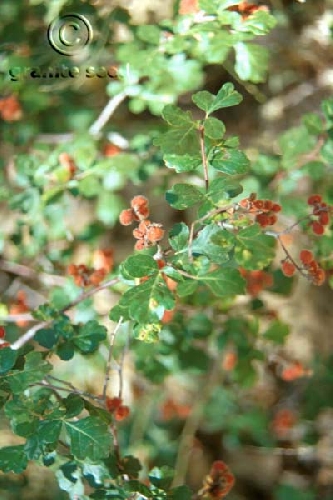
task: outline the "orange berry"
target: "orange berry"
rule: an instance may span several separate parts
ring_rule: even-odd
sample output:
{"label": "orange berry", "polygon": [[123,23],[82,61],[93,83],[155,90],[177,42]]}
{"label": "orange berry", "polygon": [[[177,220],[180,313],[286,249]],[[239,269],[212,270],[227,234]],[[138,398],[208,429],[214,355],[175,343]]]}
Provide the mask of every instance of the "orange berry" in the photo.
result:
{"label": "orange berry", "polygon": [[308,205],[314,205],[321,202],[322,200],[322,199],[321,195],[317,194],[314,194],[308,197]]}
{"label": "orange berry", "polygon": [[323,235],[324,231],[324,226],[317,221],[313,221],[312,223],[312,227],[313,231],[316,235]]}
{"label": "orange berry", "polygon": [[165,324],[169,323],[173,319],[175,312],[175,310],[173,309],[171,310],[165,310],[163,316],[161,320],[162,323]]}
{"label": "orange berry", "polygon": [[301,377],[305,375],[307,373],[306,372],[303,365],[299,362],[295,362],[284,369],[281,374],[281,378],[286,381],[292,381]]}
{"label": "orange berry", "polygon": [[137,228],[133,230],[133,235],[135,238],[140,240],[144,238],[144,233]]}
{"label": "orange berry", "polygon": [[256,217],[256,222],[262,227],[267,227],[265,226],[269,225],[269,220],[270,220],[268,215],[266,214],[258,214]]}
{"label": "orange berry", "polygon": [[135,250],[142,250],[146,248],[145,240],[141,239],[137,241],[134,247]]}
{"label": "orange berry", "polygon": [[139,209],[144,207],[144,208],[148,207],[149,201],[148,203],[148,199],[145,196],[141,195],[136,195],[131,201],[131,207],[134,209]]}
{"label": "orange berry", "polygon": [[115,420],[120,421],[121,421],[128,417],[130,413],[130,410],[128,406],[122,405],[116,409],[114,414]]}
{"label": "orange berry", "polygon": [[295,266],[292,262],[288,261],[284,261],[282,264],[282,271],[285,276],[290,277],[294,275],[296,270]]}
{"label": "orange berry", "polygon": [[98,286],[105,277],[106,272],[102,269],[97,269],[99,270],[96,270],[90,275],[89,280],[90,284],[95,285],[93,286]]}
{"label": "orange berry", "polygon": [[76,268],[77,266],[73,264],[70,264],[67,269],[68,274],[72,276],[74,276],[76,273]]}
{"label": "orange berry", "polygon": [[223,370],[228,371],[230,371],[234,369],[237,363],[238,359],[237,353],[233,351],[229,351],[225,353],[223,357],[222,366]]}
{"label": "orange berry", "polygon": [[143,234],[146,234],[148,226],[152,225],[151,224],[151,221],[147,219],[145,220],[143,220],[139,223],[138,228]]}
{"label": "orange berry", "polygon": [[108,273],[112,270],[114,263],[113,257],[114,253],[112,249],[106,249],[102,250],[96,250],[93,255],[93,265],[96,270],[101,269],[102,269],[107,273]]}
{"label": "orange berry", "polygon": [[273,215],[269,215],[269,225],[273,225],[277,222],[278,218],[275,214],[271,214]]}
{"label": "orange berry", "polygon": [[253,206],[257,208],[258,209],[263,209],[264,207],[264,201],[262,200],[256,200],[254,201],[253,202]]}
{"label": "orange berry", "polygon": [[174,280],[168,276],[167,276],[163,273],[162,275],[167,287],[170,291],[175,291],[178,285],[178,283]]}
{"label": "orange berry", "polygon": [[106,402],[106,406],[108,410],[108,411],[112,412],[119,408],[120,407],[122,403],[122,399],[117,397],[111,398],[107,397]]}
{"label": "orange berry", "polygon": [[109,157],[119,154],[122,151],[121,148],[113,144],[109,143],[110,144],[106,144],[103,148],[103,155]]}
{"label": "orange berry", "polygon": [[161,260],[157,260],[158,268],[161,269],[164,267],[165,267],[165,263],[164,261],[160,259]]}
{"label": "orange berry", "polygon": [[317,285],[318,286],[322,285],[324,283],[326,276],[325,272],[324,270],[320,268],[314,273],[313,280],[313,284]]}
{"label": "orange berry", "polygon": [[122,211],[119,216],[119,223],[125,226],[129,225],[133,223],[135,219],[134,214],[132,209],[126,209]]}
{"label": "orange berry", "polygon": [[272,208],[274,204],[271,200],[264,200],[264,209],[268,211],[270,211]]}
{"label": "orange berry", "polygon": [[276,203],[274,203],[271,209],[273,212],[277,212],[281,211],[282,208],[281,205],[280,205]]}
{"label": "orange berry", "polygon": [[302,262],[302,263],[306,265],[311,263],[314,259],[313,253],[310,251],[305,249],[300,252],[300,259]]}
{"label": "orange berry", "polygon": [[318,220],[320,224],[324,225],[324,226],[329,224],[329,216],[328,212],[324,211],[320,213],[319,216]]}
{"label": "orange berry", "polygon": [[162,225],[160,224],[153,224],[149,226],[147,232],[147,237],[150,242],[153,243],[160,241],[164,236],[165,231],[162,229]]}

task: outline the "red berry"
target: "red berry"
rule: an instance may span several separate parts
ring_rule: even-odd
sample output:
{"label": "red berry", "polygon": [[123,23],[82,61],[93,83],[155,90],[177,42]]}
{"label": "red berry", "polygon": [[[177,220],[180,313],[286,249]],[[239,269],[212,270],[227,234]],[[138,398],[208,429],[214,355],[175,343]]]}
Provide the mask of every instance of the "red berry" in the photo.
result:
{"label": "red berry", "polygon": [[320,213],[319,216],[318,220],[320,224],[324,225],[324,226],[329,224],[329,216],[328,212],[324,211]]}
{"label": "red berry", "polygon": [[271,209],[273,212],[277,212],[281,211],[282,208],[281,205],[280,205],[276,203],[274,203]]}
{"label": "red berry", "polygon": [[295,266],[292,262],[288,261],[284,261],[282,264],[282,271],[285,276],[290,277],[294,275],[296,270]]}
{"label": "red berry", "polygon": [[148,240],[152,243],[155,243],[161,240],[164,236],[165,231],[162,228],[160,224],[153,224],[147,228],[147,236]]}
{"label": "red berry", "polygon": [[269,225],[269,216],[266,214],[259,214],[256,216],[256,220],[261,227],[267,227],[265,226]]}
{"label": "red berry", "polygon": [[136,195],[131,201],[131,207],[134,209],[138,209],[144,207],[146,208],[148,205],[148,200],[145,196],[141,195]]}
{"label": "red berry", "polygon": [[144,250],[142,249],[146,248],[145,241],[143,239],[139,239],[136,243],[134,247],[135,250]]}
{"label": "red berry", "polygon": [[314,195],[309,196],[308,201],[308,205],[314,205],[319,203],[323,200],[322,199],[321,195],[317,194],[312,194]]}
{"label": "red berry", "polygon": [[119,216],[119,223],[125,226],[132,224],[135,219],[135,217],[132,209],[126,209],[121,212]]}
{"label": "red berry", "polygon": [[302,263],[306,265],[311,263],[314,259],[313,253],[310,251],[305,249],[300,252],[300,259],[302,262]]}
{"label": "red berry", "polygon": [[5,328],[2,326],[0,326],[0,339],[3,339],[5,336]]}
{"label": "red berry", "polygon": [[316,235],[323,235],[324,231],[324,226],[317,221],[313,221],[312,223],[312,227],[313,231]]}
{"label": "red berry", "polygon": [[130,415],[130,410],[128,406],[122,405],[116,409],[114,414],[115,418],[117,421],[121,421],[128,417],[129,413]]}

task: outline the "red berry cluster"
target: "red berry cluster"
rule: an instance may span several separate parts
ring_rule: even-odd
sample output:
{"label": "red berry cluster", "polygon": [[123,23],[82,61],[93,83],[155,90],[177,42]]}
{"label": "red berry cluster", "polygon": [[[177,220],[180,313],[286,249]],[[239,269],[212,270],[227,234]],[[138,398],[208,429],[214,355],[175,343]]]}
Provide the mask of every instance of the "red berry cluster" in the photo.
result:
{"label": "red berry cluster", "polygon": [[133,232],[134,237],[138,240],[135,245],[135,250],[142,250],[156,244],[158,242],[163,239],[165,231],[163,229],[161,224],[153,223],[146,218],[149,216],[149,204],[147,198],[141,195],[138,195],[133,198],[131,202],[131,208],[124,210],[120,213],[119,220],[122,225],[129,225],[136,221],[140,221],[138,226]]}
{"label": "red berry cluster", "polygon": [[235,482],[234,476],[229,469],[226,464],[222,461],[215,461],[212,466],[209,475],[205,476],[203,488],[198,492],[202,497],[207,498],[214,500],[218,500],[224,498],[229,492],[232,488]]}
{"label": "red berry cluster", "polygon": [[277,222],[278,218],[277,213],[281,210],[281,206],[277,203],[270,200],[264,200],[256,199],[256,194],[252,193],[249,197],[244,199],[239,202],[239,205],[244,209],[250,213],[255,214],[255,220],[261,227],[265,227],[273,225]]}
{"label": "red berry cluster", "polygon": [[106,400],[106,406],[108,411],[113,414],[115,420],[120,421],[124,420],[130,414],[130,410],[128,406],[122,404],[122,399],[118,397],[111,398],[107,397]]}
{"label": "red berry cluster", "polygon": [[3,340],[4,339],[6,334],[5,329],[3,326],[0,326],[0,349],[10,346],[10,343]]}
{"label": "red berry cluster", "polygon": [[[18,315],[26,313],[29,311],[29,306],[27,305],[26,298],[26,294],[23,290],[19,290],[17,294],[15,302],[10,305],[9,309],[9,313],[12,315]],[[29,322],[25,320],[18,320],[17,322],[16,320],[16,325],[23,328],[29,324]]]}
{"label": "red berry cluster", "polygon": [[282,380],[287,381],[292,381],[305,376],[311,375],[311,370],[306,369],[302,363],[298,361],[293,362],[289,363],[282,368],[281,375]]}
{"label": "red berry cluster", "polygon": [[247,292],[252,296],[256,296],[265,288],[270,288],[273,284],[273,279],[272,275],[264,271],[260,270],[248,271],[242,268],[239,269],[241,275],[244,277],[247,283]]}
{"label": "red berry cluster", "polygon": [[94,268],[90,268],[84,264],[80,264],[78,265],[72,264],[68,266],[68,274],[72,276],[76,285],[82,287],[86,287],[90,285],[97,286],[101,283],[105,277],[112,269],[114,264],[113,255],[113,250],[109,249],[104,250],[96,250],[93,257],[94,263]]}
{"label": "red berry cluster", "polygon": [[327,204],[322,201],[322,196],[318,194],[314,194],[308,197],[308,205],[313,206],[313,210],[312,214],[318,218],[312,221],[311,224],[314,234],[319,235],[323,235],[325,228],[330,222],[330,208]]}
{"label": "red berry cluster", "polygon": [[294,275],[297,269],[303,273],[301,274],[307,273],[307,277],[311,280],[314,285],[319,286],[323,284],[325,280],[326,276],[325,271],[320,267],[318,263],[314,258],[313,254],[310,250],[304,249],[300,251],[299,257],[302,265],[296,267],[295,263],[291,261],[288,256],[282,263],[282,271],[285,276],[290,277]]}

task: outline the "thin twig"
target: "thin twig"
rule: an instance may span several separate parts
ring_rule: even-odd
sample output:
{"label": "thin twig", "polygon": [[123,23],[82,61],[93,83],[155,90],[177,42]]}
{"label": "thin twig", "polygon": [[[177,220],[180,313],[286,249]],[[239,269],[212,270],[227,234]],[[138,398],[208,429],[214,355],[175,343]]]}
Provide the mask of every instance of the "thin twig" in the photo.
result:
{"label": "thin twig", "polygon": [[[98,292],[104,289],[112,286],[119,282],[119,278],[113,278],[103,283],[98,286],[87,291],[82,293],[78,298],[74,300],[59,311],[59,315],[64,313]],[[13,350],[17,350],[34,338],[34,337],[39,330],[49,327],[53,323],[54,319],[53,317],[51,320],[41,322],[34,326],[30,329],[10,346]],[[4,321],[7,318],[3,318]]]}
{"label": "thin twig", "polygon": [[129,335],[127,334],[126,338],[126,342],[124,346],[121,358],[119,365],[118,375],[119,377],[119,392],[118,394],[120,399],[122,399],[123,392],[124,378],[124,368],[125,358],[127,353],[129,349]]}
{"label": "thin twig", "polygon": [[199,128],[199,136],[201,152],[202,159],[204,172],[204,176],[206,192],[208,191],[209,187],[209,182],[208,163],[207,158],[205,150],[204,135],[204,127],[202,124]]}
{"label": "thin twig", "polygon": [[121,316],[116,326],[110,336],[110,341],[108,353],[108,357],[106,366],[104,383],[103,390],[103,400],[105,403],[106,397],[107,389],[110,378],[111,367],[111,363],[113,351],[114,344],[116,336],[116,334],[120,327],[122,323],[123,319],[123,317]]}
{"label": "thin twig", "polygon": [[89,133],[93,136],[98,136],[100,132],[115,111],[118,106],[124,101],[127,96],[127,92],[123,91],[109,100],[109,101],[97,119],[90,128]]}

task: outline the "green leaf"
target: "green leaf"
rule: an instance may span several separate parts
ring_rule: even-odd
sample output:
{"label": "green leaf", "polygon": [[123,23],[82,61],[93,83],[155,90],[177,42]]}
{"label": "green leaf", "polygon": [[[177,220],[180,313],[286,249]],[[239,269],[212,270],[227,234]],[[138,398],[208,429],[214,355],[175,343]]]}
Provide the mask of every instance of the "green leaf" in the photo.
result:
{"label": "green leaf", "polygon": [[288,325],[277,320],[275,321],[274,321],[264,333],[263,335],[265,340],[269,340],[277,344],[283,344],[285,340],[288,335],[290,330]]}
{"label": "green leaf", "polygon": [[241,22],[241,26],[244,31],[248,31],[257,36],[264,35],[270,32],[272,28],[276,25],[277,21],[275,17],[270,14],[266,11],[262,10],[257,10],[244,21],[243,19]]}
{"label": "green leaf", "polygon": [[137,37],[141,40],[150,43],[154,45],[158,45],[160,37],[161,32],[159,27],[155,25],[140,25],[137,30]]}
{"label": "green leaf", "polygon": [[308,113],[304,115],[303,114],[302,120],[307,129],[310,134],[315,135],[319,135],[323,130],[323,123],[322,119],[318,114],[314,113]]}
{"label": "green leaf", "polygon": [[100,193],[101,187],[100,181],[94,176],[90,175],[80,180],[78,187],[79,191],[81,195],[88,198],[96,196]]}
{"label": "green leaf", "polygon": [[230,269],[227,268],[223,269],[218,269],[210,273],[203,277],[200,277],[216,296],[228,296],[241,295],[245,294],[245,287],[246,283],[245,281],[237,269]]}
{"label": "green leaf", "polygon": [[209,163],[213,166],[212,167],[221,172],[230,176],[243,175],[247,173],[250,165],[250,163],[246,155],[242,151],[231,149],[224,149],[223,151],[219,150],[213,154],[211,159],[209,159]]}
{"label": "green leaf", "polygon": [[169,233],[169,242],[172,248],[176,251],[180,251],[184,249],[187,245],[188,240],[189,236],[189,230],[188,226],[184,223],[182,222],[183,223],[178,223],[173,226]]}
{"label": "green leaf", "polygon": [[205,111],[208,115],[219,109],[228,107],[236,105],[240,103],[243,99],[240,93],[235,90],[232,83],[225,83],[216,96],[207,91],[200,91],[193,95],[192,98],[193,102],[201,109]]}
{"label": "green leaf", "polygon": [[175,184],[171,190],[166,191],[166,199],[169,204],[174,208],[179,210],[183,210],[192,206],[196,204],[201,201],[204,195],[202,193],[198,188],[189,184]]}
{"label": "green leaf", "polygon": [[23,472],[26,468],[28,464],[28,460],[24,451],[24,445],[19,445],[17,446],[9,446],[0,448],[0,469],[5,473],[14,472],[15,474],[19,474]]}
{"label": "green leaf", "polygon": [[192,155],[186,154],[182,155],[168,154],[163,157],[165,163],[167,167],[171,169],[175,169],[177,173],[188,172],[196,170],[202,166],[202,160],[201,156],[197,155]]}
{"label": "green leaf", "polygon": [[66,418],[72,418],[77,416],[83,411],[84,407],[84,402],[81,397],[75,394],[71,394],[63,400],[63,404],[65,405],[66,411]]}
{"label": "green leaf", "polygon": [[168,122],[172,129],[162,134],[154,140],[154,144],[162,149],[165,154],[175,154],[180,155],[187,154],[192,155],[197,155],[199,147],[199,143],[197,129],[197,124],[193,121],[190,113],[183,111],[175,105],[168,105],[164,107],[162,115],[164,119]]}
{"label": "green leaf", "polygon": [[230,260],[230,253],[234,247],[235,241],[232,233],[224,229],[219,228],[216,224],[211,224],[206,226],[201,230],[199,232],[197,237],[194,241],[192,247],[192,253],[197,254],[205,255],[213,262],[222,265]]}
{"label": "green leaf", "polygon": [[126,279],[131,278],[138,278],[146,276],[154,275],[158,274],[158,266],[156,261],[151,256],[139,254],[140,255],[136,255],[128,257],[122,265],[121,268],[121,272]]}
{"label": "green leaf", "polygon": [[194,294],[198,286],[198,282],[195,280],[187,280],[180,283],[179,284],[177,288],[177,294],[179,297],[183,297],[188,296]]}
{"label": "green leaf", "polygon": [[151,323],[153,324],[159,321],[162,317],[166,309],[169,310],[173,309],[175,302],[174,296],[167,287],[163,279],[159,275],[155,278],[150,278],[142,284],[133,287],[126,291],[119,303],[127,305],[131,319],[138,321],[141,325],[145,325]]}
{"label": "green leaf", "polygon": [[167,466],[163,466],[161,467],[155,467],[150,471],[148,476],[151,483],[155,486],[160,489],[165,490],[169,489],[173,480],[174,474],[174,470]]}
{"label": "green leaf", "polygon": [[35,340],[42,346],[48,349],[52,349],[57,343],[60,337],[60,335],[58,331],[57,331],[53,328],[49,328],[47,329],[43,329],[39,330],[35,336]]}
{"label": "green leaf", "polygon": [[23,371],[19,371],[17,370],[9,372],[6,376],[9,384],[13,393],[19,393],[24,391],[28,386],[41,381],[52,369],[52,365],[46,361],[43,360],[41,353],[37,352],[30,352],[26,357]]}
{"label": "green leaf", "polygon": [[258,83],[265,81],[266,77],[269,54],[267,49],[262,46],[251,44],[246,44],[242,42],[238,42],[235,46],[236,57],[235,68],[237,75],[243,80]]}
{"label": "green leaf", "polygon": [[262,269],[270,264],[273,260],[275,256],[276,242],[275,237],[263,234],[259,224],[255,224],[253,225],[241,230],[236,236],[235,255],[235,259],[240,266],[248,270]]}
{"label": "green leaf", "polygon": [[243,188],[238,182],[232,181],[228,179],[222,178],[217,178],[212,181],[209,186],[209,189],[206,195],[208,199],[212,201],[215,205],[222,206],[229,200],[236,197],[243,192]]}
{"label": "green leaf", "polygon": [[123,473],[128,475],[129,477],[134,478],[138,477],[139,472],[142,470],[142,466],[137,458],[131,455],[128,455],[123,458],[121,462],[122,468]]}
{"label": "green leaf", "polygon": [[92,460],[97,460],[105,458],[110,454],[111,438],[108,426],[106,423],[95,417],[90,416],[76,422],[68,421],[64,422],[65,429],[70,439],[70,445],[71,451],[77,459],[82,460],[88,458]]}
{"label": "green leaf", "polygon": [[206,352],[200,349],[190,346],[186,350],[181,350],[178,354],[178,360],[181,370],[188,370],[192,372],[202,372],[206,373],[209,368],[210,363],[210,359]]}
{"label": "green leaf", "polygon": [[74,338],[74,342],[75,346],[79,348],[81,352],[86,353],[91,353],[95,351],[99,346],[100,342],[106,339],[107,335],[107,331],[105,327],[101,325],[95,320],[90,320],[80,328],[78,335]]}
{"label": "green leaf", "polygon": [[217,140],[222,139],[225,133],[226,129],[224,123],[220,120],[217,119],[213,117],[210,117],[205,120],[204,125],[204,134],[210,138],[214,140]]}
{"label": "green leaf", "polygon": [[15,364],[18,354],[16,350],[12,350],[9,346],[4,348],[0,349],[0,375],[2,375],[9,371]]}

